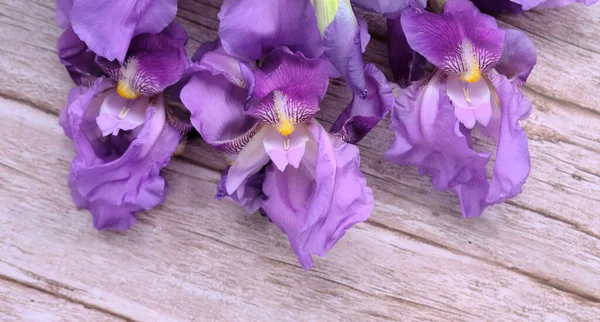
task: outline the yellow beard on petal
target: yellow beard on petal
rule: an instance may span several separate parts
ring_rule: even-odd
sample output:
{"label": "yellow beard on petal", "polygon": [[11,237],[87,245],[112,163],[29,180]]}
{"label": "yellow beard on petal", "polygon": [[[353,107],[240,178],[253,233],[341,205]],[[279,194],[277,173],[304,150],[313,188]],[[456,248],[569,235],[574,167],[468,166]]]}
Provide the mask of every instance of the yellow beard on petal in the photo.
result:
{"label": "yellow beard on petal", "polygon": [[137,98],[140,94],[132,88],[127,80],[120,80],[118,83],[117,88],[117,92],[121,97],[132,100]]}
{"label": "yellow beard on petal", "polygon": [[138,61],[136,57],[132,57],[127,60],[124,66],[121,67],[120,74],[120,79],[117,86],[117,93],[122,97],[130,100],[135,99],[141,94],[131,87],[130,80],[134,77],[138,70]]}
{"label": "yellow beard on petal", "polygon": [[277,114],[279,121],[275,126],[277,130],[283,136],[288,136],[292,134],[295,129],[295,126],[292,120],[288,117],[285,109],[287,98],[283,93],[279,91],[275,91],[273,96],[274,104],[274,108]]}
{"label": "yellow beard on petal", "polygon": [[465,39],[459,48],[464,66],[467,67],[465,71],[459,74],[459,78],[464,82],[473,83],[479,81],[482,75],[481,71],[477,57],[472,44],[469,40]]}

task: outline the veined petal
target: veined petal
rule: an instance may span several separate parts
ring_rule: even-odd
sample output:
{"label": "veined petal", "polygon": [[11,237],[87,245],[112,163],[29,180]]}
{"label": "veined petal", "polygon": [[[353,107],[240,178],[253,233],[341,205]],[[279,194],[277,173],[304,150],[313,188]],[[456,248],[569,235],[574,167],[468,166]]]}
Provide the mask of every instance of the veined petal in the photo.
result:
{"label": "veined petal", "polygon": [[177,0],[135,0],[131,1],[111,0],[92,1],[80,0],[74,0],[70,15],[74,31],[88,46],[92,51],[109,60],[117,60],[123,64],[131,39],[140,34],[149,33],[153,34],[158,33],[166,27],[174,19],[177,9]]}
{"label": "veined petal", "polygon": [[411,47],[422,55],[430,62],[447,73],[458,74],[463,81],[472,82],[478,81],[484,72],[492,69],[501,57],[503,47],[504,31],[491,26],[489,17],[482,14],[476,14],[472,11],[464,11],[444,13],[440,15],[433,14],[420,9],[408,9],[403,11],[401,19],[403,29],[407,40]]}
{"label": "veined petal", "polygon": [[224,0],[218,17],[220,21],[219,36],[226,51],[232,55],[238,55],[249,59],[260,60],[272,50],[281,46],[286,46],[295,51],[300,51],[308,57],[321,57],[323,50],[314,8],[309,0],[277,0],[273,1],[255,0]]}
{"label": "veined petal", "polygon": [[373,64],[367,64],[365,67],[368,94],[366,98],[361,99],[358,95],[354,94],[352,101],[340,115],[331,128],[330,132],[339,137],[345,142],[350,143],[356,143],[362,139],[369,131],[377,125],[382,118],[386,116],[391,109],[395,101],[394,95],[390,86],[382,72]]}
{"label": "veined petal", "polygon": [[278,48],[265,57],[263,66],[254,72],[255,78],[255,85],[253,94],[248,104],[246,113],[264,123],[275,125],[282,135],[290,135],[294,130],[295,125],[301,123],[309,121],[319,110],[319,103],[325,95],[329,81],[327,74],[326,61],[318,58],[310,60],[300,53],[293,54],[286,48]]}
{"label": "veined petal", "polygon": [[265,149],[270,158],[280,171],[284,171],[288,164],[296,168],[298,168],[305,152],[306,144],[309,139],[309,134],[302,123],[295,132],[288,136],[284,136],[274,129],[270,127],[265,128],[266,134],[263,143]]}

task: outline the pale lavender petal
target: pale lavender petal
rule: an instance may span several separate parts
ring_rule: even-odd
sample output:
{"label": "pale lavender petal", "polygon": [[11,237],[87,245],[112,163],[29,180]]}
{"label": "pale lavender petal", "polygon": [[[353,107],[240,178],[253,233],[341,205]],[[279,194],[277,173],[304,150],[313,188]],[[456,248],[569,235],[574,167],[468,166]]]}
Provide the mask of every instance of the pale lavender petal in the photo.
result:
{"label": "pale lavender petal", "polygon": [[453,105],[456,107],[471,109],[477,108],[482,104],[486,102],[490,102],[491,94],[488,84],[485,78],[483,78],[476,82],[470,83],[461,81],[457,75],[450,75],[447,80],[446,87],[446,91]]}
{"label": "pale lavender petal", "polygon": [[314,9],[310,1],[284,0],[267,1],[261,0],[224,0],[218,17],[220,21],[219,36],[225,49],[229,54],[237,55],[258,61],[272,50],[282,46],[287,46],[293,51],[299,51],[308,57],[314,58],[322,56],[323,50],[320,34],[318,28]]}
{"label": "pale lavender petal", "polygon": [[271,220],[288,236],[290,243],[302,266],[308,270],[313,264],[312,255],[324,256],[352,225],[367,219],[373,209],[373,198],[371,189],[366,186],[366,179],[360,171],[360,162],[359,151],[355,146],[344,143],[331,137],[317,122],[310,124],[313,148],[316,152],[316,159],[304,161],[298,169],[289,167],[282,173],[272,166],[268,167],[263,187],[265,195],[269,198],[263,203],[263,208]]}
{"label": "pale lavender petal", "polygon": [[476,118],[472,109],[469,109],[457,107],[455,109],[455,115],[459,122],[460,121],[466,128],[471,129],[474,127],[476,122]]}
{"label": "pale lavender petal", "polygon": [[536,63],[537,61],[536,50],[532,41],[521,31],[509,29],[505,31],[505,37],[502,57],[495,68],[499,73],[504,75],[510,80],[520,85],[524,84]]}
{"label": "pale lavender petal", "polygon": [[126,131],[134,129],[144,123],[145,121],[146,110],[149,105],[149,98],[145,97],[140,97],[134,100],[130,100],[123,98],[116,92],[111,92],[104,100],[100,108],[100,113],[96,119],[99,128],[104,136],[111,135],[117,135],[121,131]]}
{"label": "pale lavender petal", "polygon": [[473,109],[472,110],[473,114],[478,122],[485,127],[486,126],[488,125],[492,116],[492,108],[490,102],[484,102],[482,105],[477,108]]}
{"label": "pale lavender petal", "polygon": [[262,169],[269,162],[269,156],[266,152],[263,144],[266,134],[266,128],[264,128],[255,134],[244,147],[236,158],[234,163],[231,165],[225,185],[226,190],[229,195],[233,194],[238,187],[248,178]]}
{"label": "pale lavender petal", "polygon": [[293,133],[286,137],[282,136],[274,127],[268,127],[265,129],[266,133],[263,143],[265,149],[270,158],[280,171],[284,171],[288,163],[297,169],[305,152],[306,143],[309,138],[308,134],[304,126],[300,125]]}
{"label": "pale lavender petal", "polygon": [[177,11],[177,0],[134,0],[130,1],[112,0],[91,1],[75,0],[70,13],[71,21],[76,34],[85,42],[92,51],[109,60],[117,60],[124,64],[125,57],[132,38],[142,33],[159,33],[172,22]]}
{"label": "pale lavender petal", "polygon": [[366,80],[368,94],[366,98],[362,99],[355,93],[352,100],[333,125],[330,131],[347,143],[356,143],[362,139],[369,131],[377,125],[382,118],[386,116],[393,106],[395,99],[390,86],[382,72],[374,64],[366,64],[365,69]]}

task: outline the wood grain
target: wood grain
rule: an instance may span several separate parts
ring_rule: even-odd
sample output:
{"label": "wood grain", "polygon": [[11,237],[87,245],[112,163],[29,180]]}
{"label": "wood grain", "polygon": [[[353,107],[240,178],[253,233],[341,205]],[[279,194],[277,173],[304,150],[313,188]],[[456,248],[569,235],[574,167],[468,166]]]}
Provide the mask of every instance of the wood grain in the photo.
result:
{"label": "wood grain", "polygon": [[[37,313],[55,316],[57,304],[74,317],[87,316],[93,319],[170,320],[448,320],[596,320],[600,313],[600,112],[596,94],[600,72],[594,61],[600,61],[599,25],[600,6],[575,6],[559,10],[527,13],[523,16],[501,16],[504,27],[523,29],[538,46],[539,60],[525,91],[536,107],[531,117],[523,125],[530,139],[533,169],[523,194],[508,203],[488,209],[482,218],[462,221],[454,194],[434,191],[428,178],[420,177],[415,169],[386,164],[381,158],[393,138],[386,119],[360,143],[363,169],[375,193],[376,207],[369,221],[351,230],[326,258],[316,260],[315,269],[305,273],[299,266],[284,236],[262,216],[248,215],[231,203],[211,200],[223,161],[200,140],[192,141],[183,156],[171,162],[164,173],[170,185],[170,195],[165,204],[139,216],[141,222],[126,234],[93,231],[89,214],[73,207],[65,181],[74,150],[57,123],[57,115],[72,84],[56,57],[55,42],[61,31],[55,26],[52,0],[21,1],[5,0],[0,3],[0,173],[0,280],[0,288],[16,292],[11,298],[0,295],[0,317],[27,319]],[[189,53],[203,42],[216,38],[218,0],[181,1],[178,19],[190,32]],[[352,97],[341,81],[333,80],[318,119],[329,125]],[[374,36],[364,57],[380,66],[389,77],[382,17],[368,16]],[[29,298],[46,298],[36,306],[26,306]],[[476,141],[481,148],[491,148],[487,142]]]}

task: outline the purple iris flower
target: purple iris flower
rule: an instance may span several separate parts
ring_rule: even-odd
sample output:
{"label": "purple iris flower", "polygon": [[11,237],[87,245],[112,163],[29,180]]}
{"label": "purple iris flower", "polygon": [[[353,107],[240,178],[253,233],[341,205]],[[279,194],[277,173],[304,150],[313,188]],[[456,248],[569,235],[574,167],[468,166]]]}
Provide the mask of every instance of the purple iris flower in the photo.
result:
{"label": "purple iris flower", "polygon": [[351,226],[368,218],[373,206],[372,192],[359,168],[360,160],[358,148],[351,144],[361,139],[388,112],[395,99],[382,73],[371,64],[365,65],[366,87],[370,95],[365,99],[355,98],[333,127],[333,133],[328,133],[314,117],[328,86],[328,62],[320,58],[308,58],[301,52],[294,53],[288,47],[278,47],[267,53],[257,65],[254,61],[229,55],[223,46],[217,42],[204,45],[195,56],[198,61],[191,69],[193,74],[181,94],[182,101],[191,112],[192,123],[208,143],[223,154],[230,165],[224,172],[218,187],[217,198],[231,198],[251,213],[260,209],[288,236],[290,243],[304,269],[312,267],[312,255],[324,255]]}
{"label": "purple iris flower", "polygon": [[[535,48],[530,40],[520,31],[499,29],[494,18],[480,13],[471,2],[464,0],[447,0],[442,14],[438,15],[416,8],[405,9],[402,13],[401,22],[408,44],[437,68],[426,80],[414,83],[404,90],[396,87],[397,100],[393,110],[391,127],[395,134],[395,141],[386,154],[387,160],[402,165],[416,165],[422,175],[431,175],[435,187],[440,190],[453,189],[459,196],[463,217],[480,216],[485,207],[502,202],[519,194],[530,170],[530,164],[527,137],[518,122],[531,112],[531,104],[524,96],[519,87],[523,84],[536,62]],[[475,131],[496,143],[495,161],[491,181],[487,180],[486,170],[491,154],[475,151],[472,145],[472,135]]]}
{"label": "purple iris flower", "polygon": [[534,8],[541,9],[558,8],[567,6],[576,3],[582,3],[588,6],[598,2],[598,0],[472,0],[483,12],[498,13],[520,13]]}
{"label": "purple iris flower", "polygon": [[[344,76],[349,87],[363,98],[367,95],[367,83],[362,55],[369,40],[366,21],[354,12],[349,0],[276,0],[272,1],[256,0],[224,0],[219,15],[220,23],[219,36],[226,52],[232,55],[258,60],[277,47],[286,46],[293,51],[299,51],[309,58],[324,57],[334,66],[328,69],[332,77]],[[358,1],[362,4],[376,5],[376,2]]]}
{"label": "purple iris flower", "polygon": [[172,22],[177,12],[177,0],[56,0],[56,15],[59,26],[66,30],[70,25],[75,33],[95,53],[109,60],[117,60],[123,65],[131,41],[135,36],[143,34],[155,34],[160,32]]}
{"label": "purple iris flower", "polygon": [[184,29],[173,22],[160,33],[139,35],[132,40],[124,63],[109,61],[90,52],[71,30],[67,30],[59,42],[59,54],[67,63],[67,68],[78,84],[69,94],[67,107],[61,112],[59,122],[66,134],[75,144],[77,155],[71,164],[69,184],[74,202],[79,207],[86,208],[92,213],[94,226],[98,229],[128,230],[135,221],[134,213],[149,209],[161,203],[166,196],[166,183],[160,174],[179,144],[181,136],[189,129],[184,122],[183,110],[170,103],[178,94],[175,84],[180,79],[189,63],[184,47],[187,37]]}

